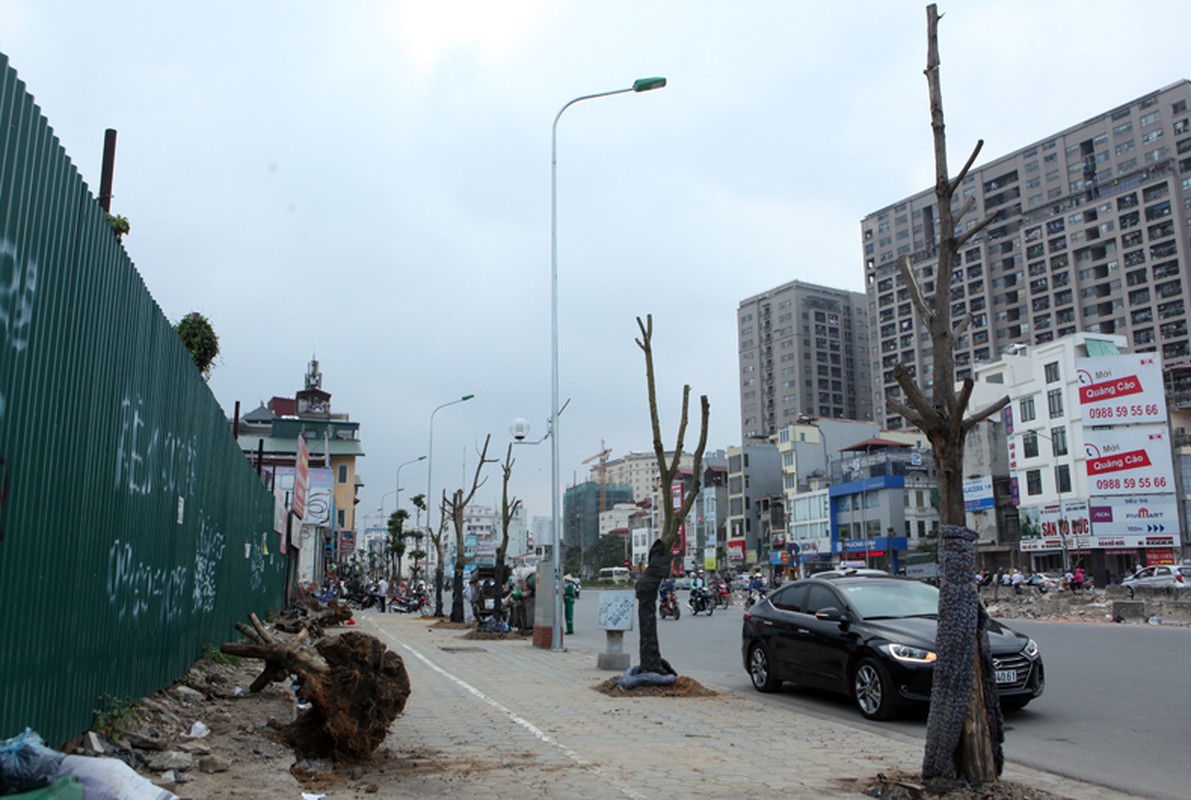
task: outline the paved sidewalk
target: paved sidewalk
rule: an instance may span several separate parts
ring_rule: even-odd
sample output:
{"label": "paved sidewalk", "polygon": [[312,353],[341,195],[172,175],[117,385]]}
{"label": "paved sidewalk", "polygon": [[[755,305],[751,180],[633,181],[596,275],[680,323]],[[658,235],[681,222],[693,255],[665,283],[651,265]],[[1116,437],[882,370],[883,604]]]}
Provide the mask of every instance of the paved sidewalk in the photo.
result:
{"label": "paved sidewalk", "polygon": [[[610,798],[712,798],[765,796],[764,791],[794,797],[861,797],[866,780],[882,772],[916,772],[921,765],[922,745],[904,736],[870,733],[818,716],[802,715],[758,695],[730,692],[707,698],[611,697],[592,689],[616,673],[598,670],[594,650],[570,648],[560,653],[532,647],[527,640],[471,640],[460,630],[432,627],[433,621],[400,615],[358,614],[359,630],[376,635],[405,660],[413,690],[404,714],[396,720],[385,746],[397,757],[387,766],[382,796],[395,787],[406,797],[441,796],[456,798],[571,798],[579,800]],[[1009,765],[1003,777],[1072,798],[1114,800],[1127,796],[1050,774]]]}

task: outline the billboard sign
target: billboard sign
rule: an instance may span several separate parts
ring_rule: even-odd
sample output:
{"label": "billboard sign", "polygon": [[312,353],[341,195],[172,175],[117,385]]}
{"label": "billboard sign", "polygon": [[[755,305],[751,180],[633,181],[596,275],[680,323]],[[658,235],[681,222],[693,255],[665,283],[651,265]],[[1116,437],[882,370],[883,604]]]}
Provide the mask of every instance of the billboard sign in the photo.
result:
{"label": "billboard sign", "polygon": [[1167,426],[1163,425],[1142,425],[1104,429],[1084,429],[1088,490],[1093,495],[1117,495],[1174,491],[1171,443]]}
{"label": "billboard sign", "polygon": [[1094,540],[1102,542],[1093,546],[1101,547],[1135,547],[1162,546],[1164,540],[1174,541],[1178,534],[1178,502],[1175,495],[1153,495],[1136,494],[1125,496],[1094,498],[1091,502],[1090,513]]}
{"label": "billboard sign", "polygon": [[993,481],[991,475],[970,479],[965,479],[963,483],[963,491],[965,511],[970,512],[986,510],[994,508]]}
{"label": "billboard sign", "polygon": [[1153,353],[1145,353],[1076,359],[1079,401],[1085,426],[1116,425],[1147,423],[1165,423],[1167,416],[1162,369],[1159,357]]}

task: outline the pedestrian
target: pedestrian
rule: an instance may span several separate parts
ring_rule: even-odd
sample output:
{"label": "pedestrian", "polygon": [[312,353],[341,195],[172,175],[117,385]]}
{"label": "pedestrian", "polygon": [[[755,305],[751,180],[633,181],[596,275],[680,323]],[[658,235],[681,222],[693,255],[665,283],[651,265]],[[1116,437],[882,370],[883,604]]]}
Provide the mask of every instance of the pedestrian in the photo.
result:
{"label": "pedestrian", "polygon": [[388,597],[389,583],[386,578],[382,575],[379,580],[376,587],[376,592],[379,605],[379,609],[382,613],[386,611],[386,605]]}
{"label": "pedestrian", "polygon": [[471,621],[475,619],[474,608],[476,600],[476,587],[477,583],[475,577],[472,580],[466,583],[463,590],[464,612],[464,617],[465,621]]}
{"label": "pedestrian", "polygon": [[573,634],[575,596],[576,592],[574,581],[571,575],[567,574],[564,578],[564,602],[566,630],[566,634],[571,635]]}

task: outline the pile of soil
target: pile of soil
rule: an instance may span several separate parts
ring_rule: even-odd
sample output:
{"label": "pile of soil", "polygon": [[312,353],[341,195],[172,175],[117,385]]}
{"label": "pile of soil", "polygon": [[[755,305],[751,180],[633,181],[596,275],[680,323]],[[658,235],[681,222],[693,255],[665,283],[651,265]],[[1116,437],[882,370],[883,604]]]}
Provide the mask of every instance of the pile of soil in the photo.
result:
{"label": "pile of soil", "polygon": [[619,677],[611,678],[598,684],[593,688],[600,693],[611,696],[652,697],[709,697],[718,696],[718,692],[708,689],[694,679],[684,676],[678,676],[674,683],[665,685],[642,685],[632,689],[625,689],[617,684]]}
{"label": "pile of soil", "polygon": [[[889,775],[880,774],[870,781],[864,792],[868,796],[885,800],[1064,800],[1061,796],[1025,785],[1008,781],[1000,781],[975,787],[962,781],[938,779],[933,779],[924,783],[919,776],[903,774]],[[857,788],[850,784],[849,789]]]}

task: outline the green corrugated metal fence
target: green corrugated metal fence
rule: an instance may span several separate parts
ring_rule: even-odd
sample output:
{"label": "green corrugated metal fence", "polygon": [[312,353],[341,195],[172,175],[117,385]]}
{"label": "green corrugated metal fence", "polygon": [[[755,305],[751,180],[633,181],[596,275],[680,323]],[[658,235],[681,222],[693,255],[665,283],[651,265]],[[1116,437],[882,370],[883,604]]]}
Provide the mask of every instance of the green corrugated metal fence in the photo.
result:
{"label": "green corrugated metal fence", "polygon": [[101,697],[141,697],[179,678],[207,646],[234,638],[233,623],[253,611],[264,614],[281,605],[285,562],[272,529],[273,501],[236,445],[221,409],[109,226],[104,215],[4,55],[0,54],[0,739],[31,726],[56,745],[88,728]]}

